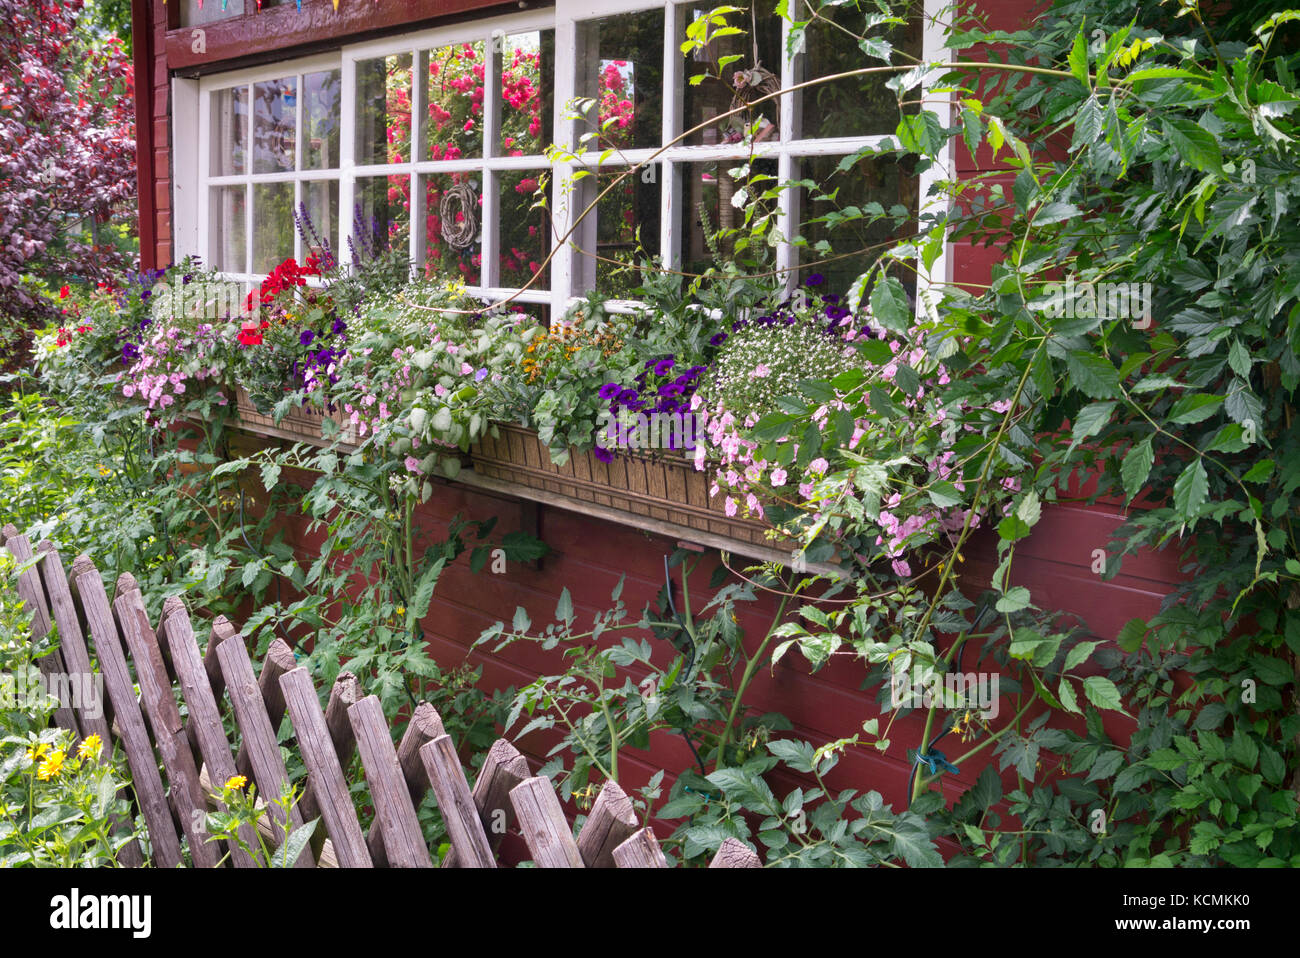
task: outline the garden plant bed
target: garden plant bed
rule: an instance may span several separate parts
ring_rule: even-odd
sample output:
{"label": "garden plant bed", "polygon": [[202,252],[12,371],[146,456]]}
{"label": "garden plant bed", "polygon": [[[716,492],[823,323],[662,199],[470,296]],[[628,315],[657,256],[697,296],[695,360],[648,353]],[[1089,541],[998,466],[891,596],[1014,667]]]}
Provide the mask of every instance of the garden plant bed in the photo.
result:
{"label": "garden plant bed", "polygon": [[768,537],[769,526],[760,520],[725,515],[722,498],[709,496],[711,472],[695,470],[693,461],[679,454],[654,456],[631,453],[618,454],[610,463],[601,462],[592,451],[573,450],[567,464],[556,465],[535,431],[515,425],[497,424],[498,438],[486,435],[470,450],[475,474],[542,491],[576,503],[590,503],[752,545],[779,549],[781,542]]}

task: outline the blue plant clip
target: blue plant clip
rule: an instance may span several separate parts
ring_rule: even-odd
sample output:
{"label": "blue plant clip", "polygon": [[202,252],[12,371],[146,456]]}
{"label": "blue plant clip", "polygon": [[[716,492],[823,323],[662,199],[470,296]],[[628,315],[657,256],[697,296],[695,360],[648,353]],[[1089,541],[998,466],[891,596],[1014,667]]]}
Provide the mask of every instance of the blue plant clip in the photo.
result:
{"label": "blue plant clip", "polygon": [[928,752],[918,753],[917,761],[924,764],[928,767],[930,774],[938,774],[942,772],[947,772],[955,774],[959,773],[959,768],[947,761],[946,756],[941,751],[932,748]]}

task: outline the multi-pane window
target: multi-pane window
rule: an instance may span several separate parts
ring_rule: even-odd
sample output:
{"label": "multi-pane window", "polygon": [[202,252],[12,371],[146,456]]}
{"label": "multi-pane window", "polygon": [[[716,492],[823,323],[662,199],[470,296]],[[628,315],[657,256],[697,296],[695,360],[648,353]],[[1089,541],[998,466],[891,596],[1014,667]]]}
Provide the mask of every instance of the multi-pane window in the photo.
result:
{"label": "multi-pane window", "polygon": [[[303,212],[345,262],[381,247],[405,249],[418,271],[457,279],[486,297],[516,296],[516,302],[560,308],[591,289],[626,299],[640,283],[639,267],[650,258],[691,274],[733,254],[729,241],[709,243],[713,231],[741,226],[746,211],[765,202],[781,236],[800,241],[776,244],[769,264],[793,283],[814,268],[842,289],[868,265],[890,233],[855,214],[881,209],[917,216],[922,180],[894,159],[845,159],[895,133],[898,103],[883,74],[848,77],[767,97],[769,92],[868,64],[853,33],[864,17],[851,3],[828,8],[800,40],[763,0],[754,17],[731,15],[744,34],[725,34],[682,54],[690,25],[713,5],[635,0],[560,0],[556,9],[473,22],[346,47],[339,53],[223,80],[219,75],[201,81],[200,184],[207,195],[206,254],[217,268],[252,280],[288,255],[309,255],[294,223]],[[887,35],[897,57],[921,60],[925,36],[919,14]],[[822,188],[794,187],[763,201],[763,190],[799,180]],[[567,152],[553,167],[545,151],[555,141]]]}

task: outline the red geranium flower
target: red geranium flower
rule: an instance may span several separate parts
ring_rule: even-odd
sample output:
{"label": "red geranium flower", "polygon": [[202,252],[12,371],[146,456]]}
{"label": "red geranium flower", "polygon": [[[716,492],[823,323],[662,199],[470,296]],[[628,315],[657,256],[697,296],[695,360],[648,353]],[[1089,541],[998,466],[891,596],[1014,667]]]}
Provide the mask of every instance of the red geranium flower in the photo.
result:
{"label": "red geranium flower", "polygon": [[70,289],[69,285],[64,284],[60,289],[59,293],[60,299],[66,299],[70,294]]}

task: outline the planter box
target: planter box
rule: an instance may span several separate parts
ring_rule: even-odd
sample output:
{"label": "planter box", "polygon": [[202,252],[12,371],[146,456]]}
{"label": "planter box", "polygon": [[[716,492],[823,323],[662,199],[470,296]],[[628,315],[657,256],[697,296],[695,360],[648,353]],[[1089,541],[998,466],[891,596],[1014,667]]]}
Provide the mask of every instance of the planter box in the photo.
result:
{"label": "planter box", "polygon": [[355,445],[358,439],[356,429],[341,412],[325,413],[312,406],[293,407],[278,424],[272,416],[258,411],[246,391],[241,387],[236,387],[235,392],[237,414],[241,424],[251,431],[281,438],[306,442],[321,446],[330,444],[322,437],[324,419],[331,419],[339,425],[344,444]]}
{"label": "planter box", "polygon": [[568,463],[562,467],[552,463],[548,449],[531,429],[498,423],[499,439],[486,435],[470,450],[475,473],[488,478],[545,491],[555,497],[578,503],[589,503],[758,546],[779,550],[783,541],[768,538],[769,526],[761,520],[725,516],[723,497],[709,497],[712,473],[695,470],[693,460],[674,452],[655,456],[623,452],[610,463],[601,462],[593,453],[573,450]]}

